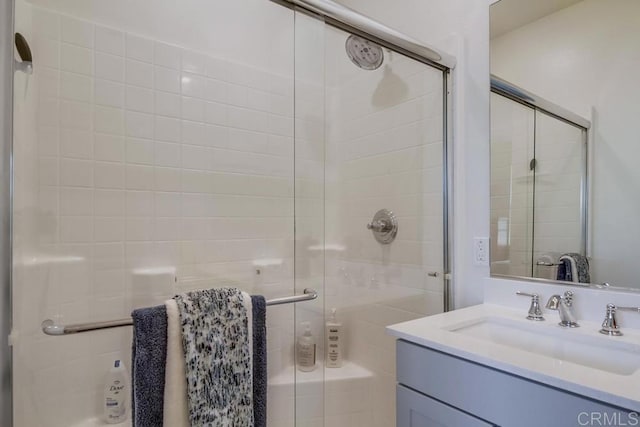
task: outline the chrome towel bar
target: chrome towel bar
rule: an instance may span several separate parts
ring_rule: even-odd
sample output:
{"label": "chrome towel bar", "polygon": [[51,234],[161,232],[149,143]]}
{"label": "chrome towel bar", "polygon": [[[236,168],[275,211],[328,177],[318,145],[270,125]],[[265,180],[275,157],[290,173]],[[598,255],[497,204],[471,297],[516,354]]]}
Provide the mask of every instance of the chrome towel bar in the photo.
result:
{"label": "chrome towel bar", "polygon": [[[78,333],[114,328],[134,325],[131,318],[97,322],[91,322],[68,325],[63,325],[57,324],[51,319],[44,320],[41,325],[43,331],[46,335],[55,336],[68,335]],[[265,301],[267,306],[272,306],[314,300],[318,297],[317,291],[310,288],[306,288],[303,295],[296,295],[288,297],[277,298]]]}

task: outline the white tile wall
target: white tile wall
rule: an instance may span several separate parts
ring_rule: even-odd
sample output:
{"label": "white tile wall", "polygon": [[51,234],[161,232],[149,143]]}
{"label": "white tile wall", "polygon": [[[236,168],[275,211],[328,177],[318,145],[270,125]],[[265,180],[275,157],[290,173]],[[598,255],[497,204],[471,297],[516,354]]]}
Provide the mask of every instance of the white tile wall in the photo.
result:
{"label": "white tile wall", "polygon": [[[67,323],[126,317],[135,306],[156,304],[180,290],[234,284],[269,298],[293,294],[293,81],[290,75],[277,75],[252,66],[229,62],[209,55],[24,4],[21,14],[37,23],[29,37],[38,63],[28,88],[31,99],[20,99],[38,119],[32,137],[18,135],[16,161],[17,211],[15,289],[16,330],[20,337],[15,346],[16,426],[69,426],[100,414],[103,378],[114,358],[130,359],[130,330],[124,329],[60,338],[43,337],[39,321],[51,317]],[[269,311],[271,373],[292,365],[293,307],[285,307]],[[253,261],[265,258],[281,259],[278,267],[265,267],[258,277]],[[16,110],[29,130],[28,111]]]}
{"label": "white tile wall", "polygon": [[[385,334],[385,327],[391,324],[441,312],[443,308],[442,278],[428,277],[427,272],[442,272],[443,261],[442,177],[443,173],[442,136],[442,75],[438,71],[386,50],[385,65],[376,71],[363,71],[354,66],[345,55],[329,56],[331,63],[327,68],[327,80],[337,82],[329,86],[327,94],[326,207],[326,240],[336,250],[328,250],[326,256],[325,308],[336,307],[346,330],[346,358],[363,366],[374,374],[369,387],[369,416],[363,425],[386,427],[395,425],[395,340]],[[399,221],[399,235],[392,244],[384,246],[377,243],[366,226],[376,211],[383,208],[393,210]],[[335,30],[327,30],[327,52],[340,52],[347,34]],[[327,388],[325,396],[325,413],[338,412],[340,405]],[[311,139],[317,130],[310,124],[306,129]]]}

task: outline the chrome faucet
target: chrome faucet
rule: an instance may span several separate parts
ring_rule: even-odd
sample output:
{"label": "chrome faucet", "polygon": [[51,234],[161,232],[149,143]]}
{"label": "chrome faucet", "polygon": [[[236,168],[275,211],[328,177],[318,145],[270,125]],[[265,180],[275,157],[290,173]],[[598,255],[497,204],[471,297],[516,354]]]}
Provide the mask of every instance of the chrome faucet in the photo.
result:
{"label": "chrome faucet", "polygon": [[566,291],[563,296],[558,295],[554,295],[550,297],[546,305],[546,309],[556,310],[559,312],[560,320],[559,325],[563,327],[568,327],[572,328],[579,327],[573,308],[573,291]]}
{"label": "chrome faucet", "polygon": [[606,307],[607,309],[605,318],[602,324],[602,328],[599,332],[606,335],[615,336],[622,336],[623,334],[620,330],[620,328],[615,315],[617,311],[634,311],[640,313],[640,307],[622,307],[609,303]]}

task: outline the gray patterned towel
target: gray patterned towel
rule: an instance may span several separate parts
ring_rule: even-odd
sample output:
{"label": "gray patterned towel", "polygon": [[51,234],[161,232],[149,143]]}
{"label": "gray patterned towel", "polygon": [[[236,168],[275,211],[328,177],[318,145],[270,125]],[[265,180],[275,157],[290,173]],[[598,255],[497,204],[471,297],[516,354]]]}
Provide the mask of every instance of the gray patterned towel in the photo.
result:
{"label": "gray patterned towel", "polygon": [[254,427],[253,396],[253,380],[251,298],[234,287],[190,292],[175,297],[180,312],[183,346],[185,357],[190,422],[192,427]]}
{"label": "gray patterned towel", "polygon": [[253,332],[253,389],[254,417],[255,427],[267,427],[267,352],[266,329],[266,302],[264,296],[251,296],[252,304]]}
{"label": "gray patterned towel", "polygon": [[557,275],[557,280],[570,281],[576,283],[591,283],[589,260],[584,256],[577,253],[565,253],[559,259],[559,265]]}
{"label": "gray patterned towel", "polygon": [[132,312],[133,324],[132,369],[132,426],[137,427],[163,427],[163,421],[166,355],[167,347],[167,315],[165,305],[160,306],[137,309]]}

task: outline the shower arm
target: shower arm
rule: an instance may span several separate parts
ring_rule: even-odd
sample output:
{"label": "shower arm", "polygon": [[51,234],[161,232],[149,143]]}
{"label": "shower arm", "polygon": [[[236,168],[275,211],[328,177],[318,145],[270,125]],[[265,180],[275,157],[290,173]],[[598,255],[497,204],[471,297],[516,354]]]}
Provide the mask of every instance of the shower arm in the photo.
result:
{"label": "shower arm", "polygon": [[[59,336],[106,329],[128,326],[132,326],[133,322],[131,318],[115,320],[83,323],[67,325],[56,324],[53,320],[49,319],[44,320],[41,325],[43,333],[50,336]],[[294,303],[315,300],[318,296],[317,290],[309,288],[305,288],[303,295],[297,295],[286,297],[271,299],[266,301],[266,306],[271,306]]]}

